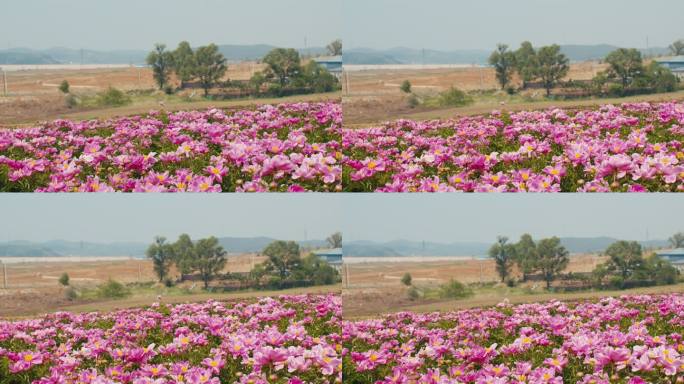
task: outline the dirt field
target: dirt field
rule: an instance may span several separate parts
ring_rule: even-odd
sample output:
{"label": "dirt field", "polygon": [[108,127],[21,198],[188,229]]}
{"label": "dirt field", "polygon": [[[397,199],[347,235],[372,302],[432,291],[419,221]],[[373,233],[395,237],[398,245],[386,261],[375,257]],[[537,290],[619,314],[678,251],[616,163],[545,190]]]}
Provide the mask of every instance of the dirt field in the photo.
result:
{"label": "dirt field", "polygon": [[[0,128],[22,126],[59,118],[78,119],[106,118],[147,112],[151,109],[162,109],[171,110],[247,105],[279,102],[326,99],[335,98],[338,94],[326,95],[307,95],[278,99],[233,100],[225,101],[200,101],[201,90],[191,89],[172,96],[157,92],[141,100],[135,100],[134,104],[117,108],[83,107],[71,108],[67,107],[64,95],[57,89],[62,80],[67,80],[70,85],[71,93],[78,96],[94,95],[110,86],[123,90],[151,90],[156,88],[150,68],[124,67],[125,68],[49,69],[35,69],[6,72],[9,96],[4,97],[0,86]],[[263,64],[251,62],[229,64],[225,79],[238,80],[248,80],[253,73],[264,68]],[[192,95],[195,100],[188,101],[185,97]]]}
{"label": "dirt field", "polygon": [[[65,298],[64,289],[58,284],[58,279],[63,272],[69,273],[70,283],[76,289],[93,288],[111,278],[122,283],[148,282],[156,281],[151,262],[147,260],[124,259],[124,260],[92,261],[81,261],[14,263],[5,265],[7,272],[7,288],[2,289],[3,285],[2,269],[0,267],[0,316],[12,316],[27,313],[56,310],[77,304]],[[229,256],[225,271],[236,272],[248,272],[254,264],[262,262],[266,258],[249,254],[243,255]],[[201,283],[188,282],[186,288],[199,290]]]}
{"label": "dirt field", "polygon": [[[501,90],[489,97],[476,99],[474,104],[457,108],[429,108],[423,107],[411,108],[407,102],[407,95],[402,93],[399,88],[404,79],[411,82],[413,92],[418,95],[434,95],[453,86],[465,91],[484,90],[494,90],[499,88],[493,68],[474,67],[421,69],[412,66],[407,69],[396,68],[376,70],[346,71],[343,85],[344,121],[347,126],[365,126],[371,124],[400,118],[421,119],[446,118],[458,115],[470,115],[487,113],[494,109],[513,110],[547,108],[551,106],[565,107],[591,105],[615,102],[626,102],[638,100],[667,100],[684,98],[684,91],[674,94],[646,95],[612,101],[608,99],[557,101],[548,101],[544,99],[545,91],[541,89],[530,89],[511,97]],[[565,80],[588,80],[607,67],[597,62],[573,63]]]}
{"label": "dirt field", "polygon": [[[412,275],[412,284],[417,287],[435,288],[453,278],[463,283],[489,283],[498,281],[493,260],[472,260],[445,261],[374,263],[345,264],[345,276],[343,296],[345,316],[362,316],[400,310],[419,304],[409,299],[406,293],[407,289],[400,280],[406,271]],[[572,257],[566,272],[590,272],[599,263],[604,261],[601,257],[594,255],[578,255]],[[516,292],[501,284],[482,295],[476,295],[477,302],[499,301]],[[524,285],[532,291],[538,291],[542,295],[544,283],[533,281]],[[440,303],[446,300],[432,299],[419,302],[422,305]],[[519,278],[519,274],[514,270],[515,276]],[[465,302],[472,301],[468,298]]]}

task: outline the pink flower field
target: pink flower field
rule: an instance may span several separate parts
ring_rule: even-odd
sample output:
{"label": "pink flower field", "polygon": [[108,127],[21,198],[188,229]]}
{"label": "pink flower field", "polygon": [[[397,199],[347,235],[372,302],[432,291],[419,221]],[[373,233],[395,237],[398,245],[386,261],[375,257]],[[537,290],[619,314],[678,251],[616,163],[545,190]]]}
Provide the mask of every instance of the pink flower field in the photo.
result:
{"label": "pink flower field", "polygon": [[684,383],[684,294],[648,296],[626,296],[573,303],[554,301],[546,303],[513,305],[501,304],[494,308],[464,310],[455,312],[418,314],[405,312],[388,315],[379,319],[343,322],[344,383],[417,383],[421,384],[490,383],[598,383]]}
{"label": "pink flower field", "polygon": [[417,192],[473,191],[478,192],[551,192],[568,191],[605,192],[684,191],[684,102],[669,103],[608,105],[593,109],[568,110],[556,109],[542,111],[507,113],[495,112],[488,116],[470,117],[440,121],[421,121],[399,120],[375,127],[360,129],[344,129],[342,151],[347,155],[343,183],[345,191]]}
{"label": "pink flower field", "polygon": [[89,192],[116,191],[151,192],[290,191],[341,191],[342,157],[339,148],[342,117],[340,104],[330,102],[270,105],[229,112],[216,109],[175,113],[151,112],[147,115],[110,120],[77,122],[58,120],[33,128],[10,129],[0,130],[0,191]]}
{"label": "pink flower field", "polygon": [[190,383],[246,383],[255,384],[278,383],[296,384],[307,383],[341,383],[341,298],[334,295],[306,296],[302,295],[255,299],[251,301],[235,302],[211,301],[197,304],[155,305],[149,308],[100,313],[77,314],[62,312],[28,320],[0,321],[0,383]]}

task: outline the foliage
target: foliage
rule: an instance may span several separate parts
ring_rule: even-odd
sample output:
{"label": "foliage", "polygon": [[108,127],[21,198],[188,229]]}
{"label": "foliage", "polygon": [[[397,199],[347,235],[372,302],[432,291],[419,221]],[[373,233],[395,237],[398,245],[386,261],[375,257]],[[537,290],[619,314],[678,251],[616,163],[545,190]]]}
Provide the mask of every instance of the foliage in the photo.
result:
{"label": "foliage", "polygon": [[464,106],[472,103],[473,99],[463,91],[453,86],[439,94],[438,98],[438,102],[440,106],[449,107],[453,107]]}
{"label": "foliage", "polygon": [[497,241],[489,250],[489,257],[494,258],[497,273],[503,283],[508,276],[509,277],[512,264],[516,258],[514,245],[508,243],[508,238],[504,236],[498,236]]}
{"label": "foliage", "polygon": [[497,80],[501,86],[502,91],[510,83],[515,66],[515,54],[508,50],[508,46],[504,44],[498,44],[496,49],[489,58],[489,64],[493,66],[495,70]]}
{"label": "foliage", "polygon": [[631,48],[633,49],[620,48],[610,53],[606,56],[605,60],[610,66],[607,72],[608,79],[618,79],[624,90],[636,79],[643,74],[644,71],[642,57],[641,53],[637,49]]}
{"label": "foliage", "polygon": [[569,262],[568,252],[564,247],[560,245],[560,240],[557,236],[550,238],[540,240],[537,244],[538,261],[537,266],[546,282],[547,289],[549,289],[553,280],[566,268]]}
{"label": "foliage", "polygon": [[681,39],[674,42],[668,47],[671,53],[675,56],[684,55],[684,39]]}
{"label": "foliage", "polygon": [[337,89],[339,83],[338,79],[322,66],[314,61],[309,61],[301,70],[300,75],[296,80],[297,85],[301,87],[309,87],[315,93],[331,92]]}
{"label": "foliage", "polygon": [[131,98],[120,90],[110,86],[105,91],[97,95],[96,103],[101,106],[116,107],[126,105],[131,103]]}
{"label": "foliage", "polygon": [[167,84],[169,79],[169,76],[173,67],[173,57],[172,53],[165,50],[167,46],[157,43],[153,52],[149,53],[146,59],[146,63],[151,66],[153,73],[153,77],[158,86],[159,90],[163,90]]}
{"label": "foliage", "polygon": [[60,276],[58,280],[59,284],[63,286],[68,286],[70,283],[70,278],[68,274],[69,273],[63,272]]}
{"label": "foliage", "polygon": [[411,83],[409,80],[405,80],[401,83],[400,88],[400,90],[405,93],[410,94],[411,92]]}
{"label": "foliage", "polygon": [[262,254],[268,257],[268,260],[264,262],[265,270],[270,273],[274,273],[282,279],[286,278],[292,274],[294,270],[298,269],[301,265],[301,261],[299,245],[293,241],[274,241],[263,250]]}
{"label": "foliage", "polygon": [[115,299],[119,299],[127,297],[131,295],[131,291],[121,283],[112,279],[109,279],[104,283],[97,287],[96,295],[100,298]]}
{"label": "foliage", "polygon": [[146,256],[152,260],[154,271],[158,278],[158,282],[162,282],[168,276],[169,268],[174,258],[172,247],[170,244],[166,243],[166,237],[157,236],[154,240],[154,243],[149,246],[146,252]]}
{"label": "foliage", "polygon": [[331,248],[342,248],[342,233],[340,232],[336,232],[326,238],[326,241]]}
{"label": "foliage", "polygon": [[226,251],[220,246],[216,237],[211,236],[211,237],[205,239],[201,239],[196,242],[194,246],[194,253],[195,259],[193,263],[194,268],[198,271],[206,289],[209,287],[209,283],[216,275],[222,271],[226,263]]}
{"label": "foliage", "polygon": [[269,66],[265,73],[266,79],[275,79],[279,84],[282,87],[286,86],[297,78],[301,72],[301,62],[299,54],[295,49],[276,48],[269,52],[262,61]]}
{"label": "foliage", "polygon": [[452,278],[448,283],[443,284],[440,288],[440,297],[444,298],[453,299],[460,299],[468,297],[472,295],[473,293],[471,289],[462,283]]}
{"label": "foliage", "polygon": [[515,68],[522,81],[522,88],[525,89],[529,83],[535,80],[538,76],[538,68],[539,64],[537,60],[537,54],[531,43],[528,41],[524,41],[515,53]]}
{"label": "foliage", "polygon": [[197,78],[202,88],[203,88],[205,97],[208,96],[209,89],[215,86],[218,81],[224,76],[227,70],[226,60],[223,55],[219,52],[218,47],[214,44],[210,44],[210,45],[197,48],[194,54],[192,76]]}
{"label": "foliage", "polygon": [[684,248],[684,232],[680,232],[673,234],[668,240],[668,241],[672,247],[673,248]]}
{"label": "foliage", "polygon": [[343,49],[342,40],[340,39],[336,39],[326,46],[329,55],[336,56],[342,55],[342,47]]}
{"label": "foliage", "polygon": [[529,275],[535,273],[539,267],[539,255],[537,251],[537,246],[530,234],[523,234],[515,245],[515,261],[523,277],[523,281],[526,281]]}
{"label": "foliage", "polygon": [[551,90],[559,81],[561,79],[566,76],[569,70],[569,61],[565,55],[560,52],[560,46],[556,45],[540,47],[536,55],[537,69],[536,73],[546,90],[547,97],[550,96]]}
{"label": "foliage", "polygon": [[195,54],[187,41],[182,41],[172,53],[172,66],[177,78],[180,82],[180,88],[183,89],[187,83],[195,78],[195,73],[197,64]]}
{"label": "foliage", "polygon": [[402,277],[400,282],[406,286],[411,286],[412,282],[412,277],[410,273],[408,272],[406,272]]}
{"label": "foliage", "polygon": [[58,87],[58,88],[62,93],[67,94],[70,92],[70,85],[68,81],[67,80],[63,80]]}

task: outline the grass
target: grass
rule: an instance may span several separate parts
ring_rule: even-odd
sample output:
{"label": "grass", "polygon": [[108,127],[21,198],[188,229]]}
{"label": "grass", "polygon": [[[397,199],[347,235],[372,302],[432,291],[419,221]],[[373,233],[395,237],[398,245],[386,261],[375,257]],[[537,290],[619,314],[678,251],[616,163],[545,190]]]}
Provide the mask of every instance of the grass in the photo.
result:
{"label": "grass", "polygon": [[[616,104],[636,102],[659,102],[675,100],[684,100],[684,89],[674,92],[624,97],[606,98],[591,98],[568,100],[558,100],[542,98],[532,100],[528,97],[520,94],[509,95],[505,93],[484,91],[476,93],[470,93],[474,100],[472,104],[466,106],[445,108],[434,106],[427,108],[416,108],[410,112],[393,114],[392,120],[400,119],[425,120],[454,118],[456,116],[468,116],[489,114],[493,110],[498,110],[512,112],[526,110],[536,110],[556,107],[569,109],[576,108],[597,106],[607,104]],[[357,124],[345,124],[346,127],[356,127],[361,128],[376,125],[387,119],[381,117],[368,116],[368,120]]]}
{"label": "grass", "polygon": [[[271,104],[301,102],[315,102],[341,98],[341,92],[289,96],[278,98],[266,98],[219,100],[211,100],[205,99],[200,96],[190,99],[184,96],[174,95],[164,95],[143,91],[127,92],[131,100],[128,104],[116,107],[103,106],[96,102],[96,96],[83,96],[83,109],[71,112],[50,114],[43,119],[48,121],[58,119],[79,120],[106,119],[143,114],[147,113],[151,110],[162,110],[171,111],[204,109],[212,107],[221,108],[233,108],[266,104]],[[0,124],[0,128],[14,128],[34,125],[38,123],[32,116],[27,118],[14,121],[10,124]]]}
{"label": "grass", "polygon": [[[545,291],[537,293],[530,293],[523,288],[515,287],[511,288],[503,286],[486,286],[474,288],[472,297],[464,299],[431,301],[427,302],[418,300],[411,304],[393,308],[392,312],[409,311],[422,313],[440,311],[451,311],[479,307],[487,307],[496,305],[506,299],[513,304],[541,302],[557,299],[558,300],[571,301],[621,295],[679,293],[684,293],[684,282],[680,284],[622,290],[596,290],[566,293],[551,292]],[[363,315],[345,317],[345,319],[361,319],[377,317],[384,313],[370,312]]]}

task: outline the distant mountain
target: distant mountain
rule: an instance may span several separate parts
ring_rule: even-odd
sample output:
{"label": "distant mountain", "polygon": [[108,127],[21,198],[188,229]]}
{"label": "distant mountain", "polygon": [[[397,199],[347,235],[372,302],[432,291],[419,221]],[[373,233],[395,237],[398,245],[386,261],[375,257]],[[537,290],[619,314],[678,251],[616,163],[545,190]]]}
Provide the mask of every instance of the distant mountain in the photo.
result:
{"label": "distant mountain", "polygon": [[[107,243],[55,240],[42,242],[20,241],[0,242],[0,256],[23,257],[56,256],[121,256],[144,257],[149,243],[135,242],[117,242]],[[265,237],[242,238],[232,237],[221,237],[218,242],[229,253],[235,254],[240,253],[257,253],[261,251],[270,243],[277,239]],[[302,247],[313,248],[321,248],[326,246],[326,242],[322,240],[310,240],[298,242]]]}
{"label": "distant mountain", "polygon": [[[48,48],[50,49],[35,50],[24,48],[15,48],[0,50],[0,64],[23,64],[27,65],[50,64],[127,64],[138,65],[145,64],[145,60],[150,50],[114,50],[108,51],[102,50],[76,49],[60,47]],[[258,44],[260,45],[219,45],[219,51],[230,61],[259,60],[276,46]],[[305,49],[298,49],[301,55],[324,55],[328,51],[323,47],[312,47]],[[168,50],[176,47],[167,47]]]}
{"label": "distant mountain", "polygon": [[[425,50],[401,47],[387,49],[380,50],[365,48],[359,48],[349,49],[344,52],[344,64],[376,65],[383,64],[467,64],[486,65],[492,50],[480,50],[476,49],[443,51],[439,50]],[[561,45],[561,51],[573,62],[603,59],[608,53],[620,47],[604,44],[597,45]],[[644,55],[668,55],[668,48],[654,47],[647,49],[640,49]]]}
{"label": "distant mountain", "polygon": [[[358,241],[344,242],[344,257],[389,257],[412,256],[486,256],[492,243],[466,242],[442,243],[399,240],[387,242]],[[561,238],[561,242],[572,254],[601,252],[618,239],[607,237],[586,238],[568,237]],[[646,248],[666,247],[669,243],[665,240],[653,240],[640,243]]]}

